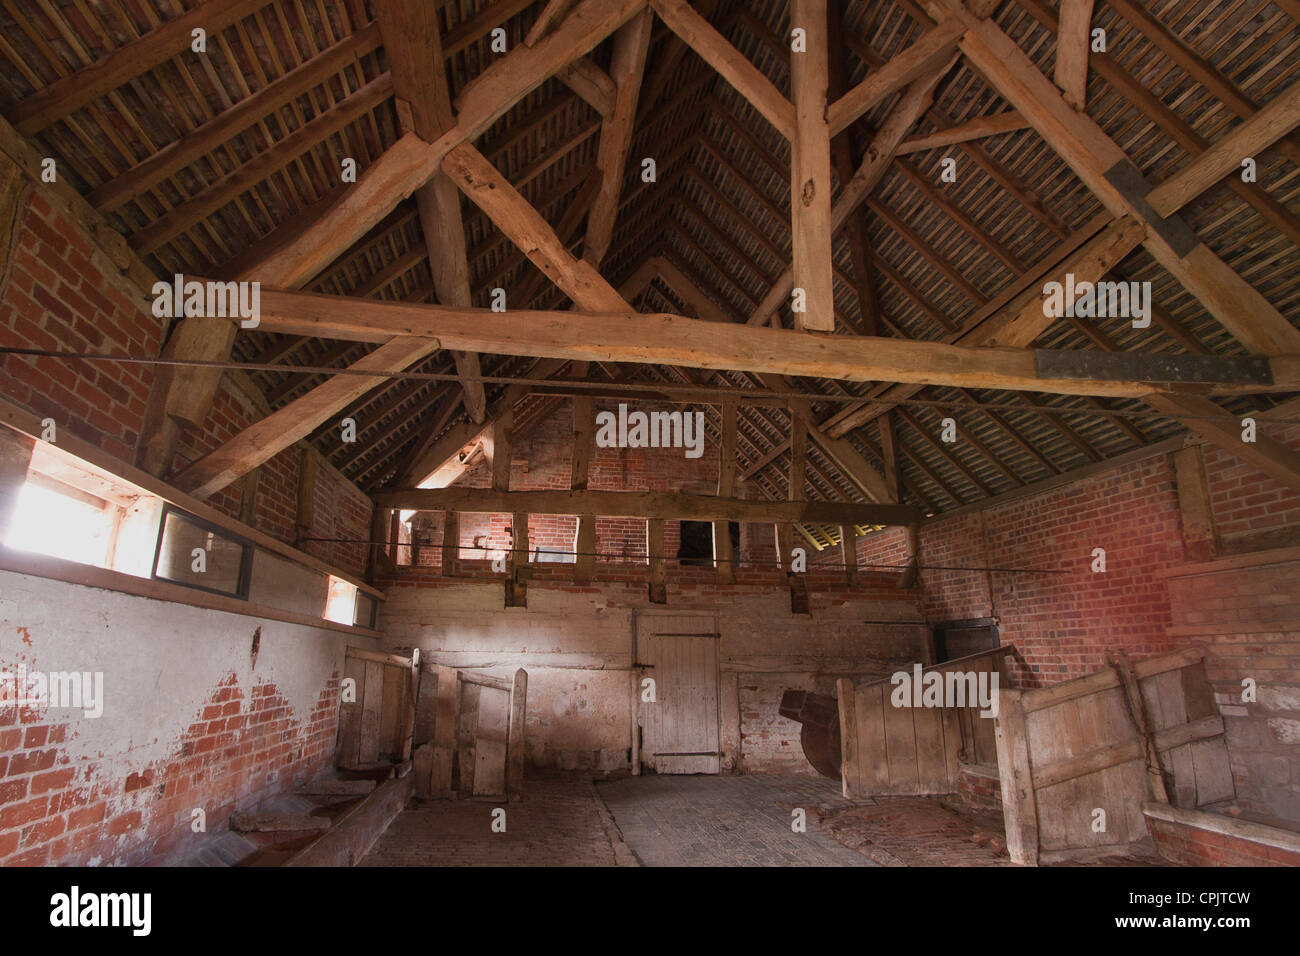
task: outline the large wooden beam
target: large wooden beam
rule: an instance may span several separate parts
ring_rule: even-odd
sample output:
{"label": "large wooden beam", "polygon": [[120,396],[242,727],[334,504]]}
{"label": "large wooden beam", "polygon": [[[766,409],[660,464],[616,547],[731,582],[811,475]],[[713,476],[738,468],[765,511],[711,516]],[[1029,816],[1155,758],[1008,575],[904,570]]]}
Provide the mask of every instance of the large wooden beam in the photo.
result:
{"label": "large wooden beam", "polygon": [[[412,130],[426,141],[435,141],[455,125],[445,70],[436,8],[419,0],[393,0],[377,5],[376,14],[389,60],[395,96],[409,109]],[[438,301],[449,305],[468,306],[472,304],[468,262],[458,189],[440,172],[416,192],[418,211]],[[480,424],[485,418],[486,402],[479,355],[457,351],[453,354],[461,381],[466,411],[472,421]]]}
{"label": "large wooden beam", "polygon": [[[850,215],[867,197],[884,175],[898,146],[919,117],[928,107],[940,77],[936,76],[915,81],[896,105],[872,142],[860,167],[842,188],[832,207],[831,221],[832,235],[842,227]],[[774,282],[746,322],[750,325],[762,325],[774,321],[782,304],[787,302],[794,287],[794,268],[787,268]]]}
{"label": "large wooden beam", "polygon": [[1091,28],[1094,0],[1062,0],[1057,45],[1055,69],[1055,83],[1061,89],[1066,102],[1081,112],[1086,106],[1086,91]]}
{"label": "large wooden beam", "polygon": [[792,141],[791,182],[792,278],[794,290],[802,290],[803,308],[793,312],[795,328],[832,332],[835,325],[834,281],[832,259],[830,129],[826,120],[829,77],[828,30],[825,0],[791,0],[791,26],[805,31],[807,48],[791,54],[791,83],[795,112],[795,133]]}
{"label": "large wooden beam", "polygon": [[465,142],[450,151],[443,163],[443,169],[463,192],[523,251],[533,263],[582,308],[619,311],[628,308],[627,303],[599,274],[591,264],[572,256],[547,222],[473,146]]}
{"label": "large wooden beam", "polygon": [[1027,128],[1029,124],[1016,110],[1009,110],[997,114],[979,117],[935,133],[908,139],[898,149],[896,155],[901,156],[945,146],[958,144]]}
{"label": "large wooden beam", "polygon": [[1177,420],[1191,431],[1268,475],[1292,490],[1300,493],[1300,454],[1282,442],[1263,434],[1258,434],[1254,442],[1242,441],[1242,428],[1239,421],[1232,421],[1230,414],[1214,402],[1201,396],[1189,395],[1160,394],[1145,398],[1148,404]]}
{"label": "large wooden beam", "polygon": [[832,136],[845,130],[860,117],[885,100],[888,96],[924,76],[928,76],[951,59],[964,28],[960,22],[948,21],[928,31],[915,42],[889,60],[884,66],[873,70],[859,83],[830,105],[827,114]]}
{"label": "large wooden beam", "polygon": [[1146,248],[1231,333],[1252,351],[1270,355],[1300,352],[1300,332],[1256,290],[1216,256],[1179,217],[1162,218],[1145,199],[1152,188],[1124,152],[1090,117],[1073,109],[1018,45],[992,22],[972,16],[958,0],[927,0],[926,7],[936,19],[959,18],[967,27],[960,45],[969,62],[1025,117],[1115,217],[1132,215],[1149,226]]}
{"label": "large wooden beam", "polygon": [[472,513],[514,513],[547,514],[767,523],[839,523],[899,525],[919,520],[917,508],[893,504],[749,500],[673,492],[549,491],[524,491],[506,492],[459,487],[439,489],[397,489],[377,494],[376,503],[381,507],[409,510],[453,510]]}
{"label": "large wooden beam", "polygon": [[1254,157],[1300,125],[1300,82],[1295,82],[1260,110],[1221,139],[1173,176],[1148,193],[1146,200],[1159,215],[1168,217],[1227,175],[1240,173],[1242,160]]}
{"label": "large wooden beam", "polygon": [[[336,375],[308,393],[246,429],[217,449],[192,463],[171,480],[174,486],[199,498],[207,497],[306,436],[340,410],[385,380],[385,375]],[[395,372],[403,370],[436,350],[439,342],[428,338],[396,337],[353,364],[349,369],[359,372]]]}
{"label": "large wooden beam", "polygon": [[598,268],[606,253],[613,233],[618,204],[624,181],[624,172],[631,142],[638,100],[653,23],[653,15],[646,9],[621,28],[615,36],[610,75],[617,89],[613,112],[606,118],[602,128],[597,163],[601,173],[600,187],[590,211],[583,251],[583,258]]}
{"label": "large wooden beam", "polygon": [[793,139],[795,130],[795,110],[791,104],[761,71],[736,50],[734,46],[684,0],[651,0],[651,6],[669,28],[692,48],[730,84],[774,127],[788,139]]}
{"label": "large wooden beam", "polygon": [[[675,365],[857,381],[884,381],[1115,397],[1139,397],[1168,390],[1159,383],[1169,380],[1157,369],[1135,380],[1121,373],[1128,362],[1143,362],[1144,356],[1096,354],[1091,379],[1046,375],[1038,372],[1038,352],[1014,348],[983,348],[924,341],[840,335],[811,337],[796,331],[711,322],[662,313],[516,311],[504,313],[263,289],[262,326],[268,330],[364,341],[385,341],[394,334],[440,340],[444,348],[568,360]],[[1261,379],[1241,374],[1230,359],[1197,357],[1203,368],[1190,364],[1178,370],[1180,384],[1202,384],[1209,394],[1228,395],[1290,390],[1300,385],[1300,356],[1278,356],[1260,363]],[[1160,356],[1162,364],[1178,360]]]}
{"label": "large wooden beam", "polygon": [[[738,407],[736,401],[725,401],[721,408],[721,444],[719,450],[719,466],[716,493],[719,498],[731,498],[734,492],[737,461],[736,452],[738,433]],[[735,556],[731,538],[729,521],[714,521],[713,526],[713,545],[716,579],[721,584],[735,583]]]}

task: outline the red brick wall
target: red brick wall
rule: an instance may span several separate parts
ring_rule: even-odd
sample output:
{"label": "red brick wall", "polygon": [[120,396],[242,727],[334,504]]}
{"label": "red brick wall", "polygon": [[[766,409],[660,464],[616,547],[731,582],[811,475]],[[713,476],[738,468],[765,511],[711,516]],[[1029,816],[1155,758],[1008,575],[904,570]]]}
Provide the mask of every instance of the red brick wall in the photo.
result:
{"label": "red brick wall", "polygon": [[273,683],[259,683],[246,693],[231,675],[216,687],[204,709],[193,717],[174,752],[166,761],[131,772],[124,781],[98,764],[70,759],[63,746],[69,734],[68,724],[48,723],[42,712],[11,707],[0,708],[0,866],[37,865],[143,865],[179,853],[195,843],[192,810],[203,808],[208,832],[224,828],[236,807],[310,779],[330,765],[334,749],[338,708],[338,675],[329,683],[306,722],[295,720]]}
{"label": "red brick wall", "polygon": [[[150,356],[160,353],[168,321],[154,317],[139,291],[120,277],[87,235],[33,188],[20,210],[9,274],[0,278],[0,345],[54,350]],[[149,365],[6,356],[0,357],[0,393],[123,461],[134,463],[155,372]],[[257,493],[256,526],[285,542],[294,542],[299,448],[291,447],[263,465]],[[177,448],[176,469],[213,450],[262,416],[256,406],[225,378],[202,430],[186,430]],[[315,536],[366,539],[370,529],[370,501],[350,483],[325,468],[318,473]],[[365,571],[365,545],[311,544],[305,549],[355,575]],[[213,494],[210,504],[234,518],[240,514],[242,481]]]}
{"label": "red brick wall", "polygon": [[1266,845],[1234,836],[1201,829],[1176,822],[1147,818],[1147,826],[1155,841],[1158,853],[1171,862],[1188,866],[1300,866],[1300,853]]}
{"label": "red brick wall", "polygon": [[[1208,649],[1207,668],[1224,720],[1238,808],[1258,822],[1300,827],[1300,588],[1300,561],[1270,565],[1227,569],[1169,578],[1175,625],[1185,634],[1184,640],[1202,642]],[[1243,680],[1249,678],[1255,683],[1255,700],[1243,700]]]}
{"label": "red brick wall", "polygon": [[[67,351],[156,355],[163,343],[163,323],[132,298],[132,286],[106,276],[92,263],[94,248],[88,237],[54,208],[36,188],[19,215],[10,271],[0,290],[0,340],[5,346]],[[0,358],[0,389],[4,395],[123,460],[133,462],[154,374],[151,366],[6,356]]]}
{"label": "red brick wall", "polygon": [[[1234,540],[1286,528],[1300,528],[1300,494],[1221,449],[1206,445],[1204,454],[1207,476],[1217,532],[1226,545],[1231,545]],[[1259,433],[1283,442],[1296,449],[1300,449],[1300,425],[1278,426],[1260,420],[1257,424]]]}
{"label": "red brick wall", "polygon": [[[1117,647],[1138,658],[1153,655],[1178,645],[1164,633],[1170,622],[1169,597],[1158,572],[1182,562],[1181,525],[1169,459],[1159,456],[1033,495],[992,504],[981,510],[932,519],[922,526],[921,539],[926,618],[929,622],[999,616],[1001,641],[1018,645],[1017,660],[1010,662],[1013,682],[1020,686],[1038,686],[1080,677],[1107,666],[1107,651]],[[1098,546],[1106,550],[1107,572],[1092,573],[1092,550]]]}

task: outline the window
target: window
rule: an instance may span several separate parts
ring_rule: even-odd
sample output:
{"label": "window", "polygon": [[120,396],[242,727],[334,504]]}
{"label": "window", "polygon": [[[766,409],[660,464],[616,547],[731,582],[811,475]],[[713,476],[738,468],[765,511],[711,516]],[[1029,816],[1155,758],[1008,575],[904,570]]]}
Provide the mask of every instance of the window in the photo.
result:
{"label": "window", "polygon": [[358,590],[355,585],[331,575],[329,579],[329,583],[324,617],[328,620],[349,625],[354,624],[356,618]]}
{"label": "window", "polygon": [[9,547],[100,567],[108,567],[118,515],[116,508],[108,502],[51,478],[31,472],[21,492],[5,543]]}
{"label": "window", "polygon": [[[681,566],[714,567],[713,522],[682,520],[680,524],[680,541],[677,557]],[[733,555],[738,555],[740,540],[740,524],[736,522],[728,522],[728,529],[733,548]]]}
{"label": "window", "polygon": [[155,557],[153,577],[205,591],[247,599],[251,577],[252,545],[169,504],[164,509]]}

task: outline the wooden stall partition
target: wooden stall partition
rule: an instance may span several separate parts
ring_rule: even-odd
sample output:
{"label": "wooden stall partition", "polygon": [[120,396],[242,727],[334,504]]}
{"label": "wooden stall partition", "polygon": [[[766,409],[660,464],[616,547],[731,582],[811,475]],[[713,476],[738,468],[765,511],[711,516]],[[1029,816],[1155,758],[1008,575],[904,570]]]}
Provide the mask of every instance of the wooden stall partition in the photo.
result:
{"label": "wooden stall partition", "polygon": [[[892,676],[856,686],[845,678],[838,682],[841,740],[841,768],[843,792],[846,797],[950,793],[955,791],[959,763],[995,762],[994,720],[981,716],[977,702],[960,707],[894,706],[890,699],[895,687]],[[1003,658],[1014,649],[1011,644],[921,669],[921,676],[961,671],[976,674],[997,674],[1000,687],[1005,678]],[[904,670],[909,680],[913,680],[913,668]]]}
{"label": "wooden stall partition", "polygon": [[349,646],[346,650],[344,678],[347,683],[340,694],[340,715],[335,764],[341,769],[364,770],[403,764],[410,759],[420,670],[418,649],[409,657],[378,652]]}
{"label": "wooden stall partition", "polygon": [[416,764],[425,779],[417,780],[417,793],[436,797],[479,796],[518,799],[522,793],[524,775],[527,674],[521,667],[509,680],[487,674],[431,664],[426,667],[436,673],[438,684],[432,742],[427,745],[429,758]]}
{"label": "wooden stall partition", "polygon": [[1222,724],[1204,668],[1204,648],[1192,647],[1133,663],[1118,654],[1107,670],[1046,688],[1004,693],[997,724],[998,759],[1009,854],[1014,862],[1032,865],[1036,862],[1084,858],[1117,852],[1149,836],[1141,806],[1151,800],[1191,809],[1234,797]]}

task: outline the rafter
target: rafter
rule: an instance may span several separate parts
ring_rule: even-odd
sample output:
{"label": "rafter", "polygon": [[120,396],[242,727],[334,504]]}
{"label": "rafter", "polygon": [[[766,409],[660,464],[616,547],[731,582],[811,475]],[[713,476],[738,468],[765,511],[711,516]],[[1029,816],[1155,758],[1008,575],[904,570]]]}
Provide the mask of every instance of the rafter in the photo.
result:
{"label": "rafter", "polygon": [[1146,248],[1223,326],[1252,351],[1268,354],[1300,350],[1300,333],[1262,295],[1220,260],[1179,217],[1161,218],[1145,200],[1151,186],[1120,148],[1091,118],[1072,109],[1017,44],[990,21],[973,18],[957,0],[928,0],[927,7],[937,17],[957,17],[968,26],[960,45],[968,59],[1012,105],[1017,108],[1114,216],[1131,215],[1149,225]]}
{"label": "rafter", "polygon": [[[434,141],[455,126],[447,83],[436,10],[420,0],[393,0],[379,5],[376,12],[392,71],[394,93],[409,112],[411,129],[425,141]],[[437,297],[445,304],[468,307],[472,304],[464,226],[461,215],[460,196],[454,185],[444,175],[436,174],[416,192],[417,205]],[[483,422],[486,404],[479,355],[467,352],[453,353],[461,383],[466,411],[472,421]]]}
{"label": "rafter", "polygon": [[624,183],[624,171],[631,142],[638,98],[650,39],[653,15],[647,10],[640,13],[618,31],[614,38],[610,75],[617,91],[614,106],[602,129],[597,164],[601,172],[600,188],[590,211],[584,249],[584,258],[598,269],[605,256],[613,233],[619,197]]}
{"label": "rafter", "polygon": [[684,0],[651,0],[651,6],[668,27],[694,50],[754,107],[768,122],[788,139],[792,139],[795,131],[795,111],[792,105],[762,72],[749,61],[717,30]]}

